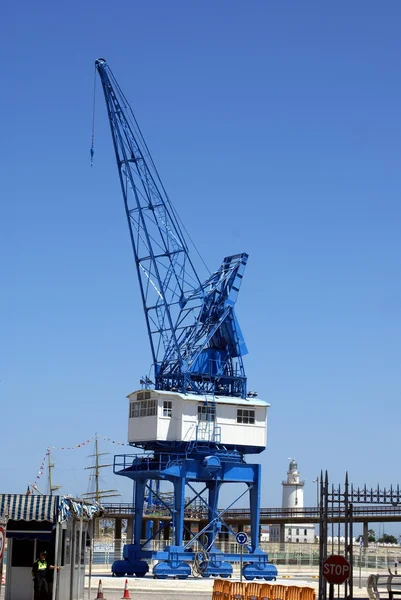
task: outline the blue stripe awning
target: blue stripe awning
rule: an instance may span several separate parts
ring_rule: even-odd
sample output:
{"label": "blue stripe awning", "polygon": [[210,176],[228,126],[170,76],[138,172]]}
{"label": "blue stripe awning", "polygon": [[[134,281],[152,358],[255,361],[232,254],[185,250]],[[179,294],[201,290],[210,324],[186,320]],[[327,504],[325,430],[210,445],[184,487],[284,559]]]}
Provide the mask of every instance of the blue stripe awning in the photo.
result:
{"label": "blue stripe awning", "polygon": [[41,495],[11,494],[0,494],[0,515],[7,511],[9,519],[17,521],[19,520],[30,521],[49,521],[55,523],[57,519],[57,512],[59,501],[59,496]]}

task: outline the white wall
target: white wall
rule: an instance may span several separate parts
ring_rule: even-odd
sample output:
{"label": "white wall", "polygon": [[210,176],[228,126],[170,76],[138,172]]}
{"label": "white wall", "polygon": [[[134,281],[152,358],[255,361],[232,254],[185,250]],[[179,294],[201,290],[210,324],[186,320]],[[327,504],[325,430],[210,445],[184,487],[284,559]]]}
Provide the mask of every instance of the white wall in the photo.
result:
{"label": "white wall", "polygon": [[314,543],[315,529],[314,525],[308,524],[301,524],[297,525],[291,524],[285,525],[285,531],[284,542]]}
{"label": "white wall", "polygon": [[193,401],[183,401],[182,410],[182,417],[181,428],[180,432],[182,440],[187,441],[196,440],[196,428],[198,424],[198,412],[198,403]]}
{"label": "white wall", "polygon": [[[315,526],[311,524],[285,524],[284,529],[284,542],[286,543],[290,542],[301,543],[315,543]],[[276,525],[272,525],[270,528],[270,542],[280,542],[280,526]]]}
{"label": "white wall", "polygon": [[[59,580],[57,600],[70,600],[71,597],[75,600],[84,600],[85,561],[87,557],[86,548],[86,538],[88,527],[88,523],[84,521],[82,524],[82,543],[80,546],[81,528],[81,523],[79,519],[74,518],[67,521],[67,533],[66,538],[68,537],[70,541],[70,551],[64,555],[65,564],[62,566],[59,575]],[[71,583],[71,576],[72,578],[72,586]],[[81,548],[81,555],[79,552]]]}
{"label": "white wall", "polygon": [[[153,440],[166,441],[190,441],[196,439],[196,430],[199,425],[199,435],[198,440],[202,438],[202,430],[204,434],[203,439],[207,440],[212,438],[215,425],[220,428],[221,442],[223,444],[265,447],[267,442],[266,407],[262,406],[224,404],[216,402],[216,423],[210,422],[198,422],[198,405],[203,403],[195,400],[187,400],[172,394],[163,395],[161,391],[158,397],[158,404],[157,415],[142,417],[129,417],[128,436],[129,442],[149,441]],[[255,410],[255,424],[237,424],[237,408]],[[163,404],[165,400],[172,403],[172,417],[163,417]],[[135,393],[130,398],[133,400]]]}
{"label": "white wall", "polygon": [[[33,566],[25,567],[12,567],[11,564],[13,539],[9,539],[8,542],[7,556],[8,558],[6,574],[6,581],[5,600],[32,600],[34,595],[34,589],[31,571]],[[32,554],[32,565],[35,559],[35,553]]]}
{"label": "white wall", "polygon": [[[159,396],[158,405],[158,415],[157,436],[157,440],[178,441],[181,439],[181,429],[183,405],[183,400],[178,396],[167,395],[165,396]],[[163,405],[165,400],[172,403],[172,412],[171,417],[163,417]]]}
{"label": "white wall", "polygon": [[153,440],[157,439],[157,414],[156,416],[129,418],[128,439],[129,442],[142,441]]}
{"label": "white wall", "polygon": [[249,408],[255,411],[255,424],[237,424],[237,408],[248,408],[245,406],[240,406],[224,404],[217,406],[217,424],[221,429],[221,440],[222,444],[244,445],[265,447],[267,441],[266,430],[267,432],[266,417],[266,408],[262,407],[254,407],[250,406]]}
{"label": "white wall", "polygon": [[[128,441],[133,442],[159,440],[162,441],[175,441],[181,439],[182,401],[180,397],[175,397],[171,396],[157,396],[157,414],[152,416],[138,417],[132,417],[128,416],[129,421],[128,432]],[[172,417],[167,417],[163,416],[163,405],[164,399],[172,403]]]}
{"label": "white wall", "polygon": [[304,504],[304,494],[303,483],[298,485],[283,485],[282,494],[282,508],[286,509],[290,509],[303,508]]}

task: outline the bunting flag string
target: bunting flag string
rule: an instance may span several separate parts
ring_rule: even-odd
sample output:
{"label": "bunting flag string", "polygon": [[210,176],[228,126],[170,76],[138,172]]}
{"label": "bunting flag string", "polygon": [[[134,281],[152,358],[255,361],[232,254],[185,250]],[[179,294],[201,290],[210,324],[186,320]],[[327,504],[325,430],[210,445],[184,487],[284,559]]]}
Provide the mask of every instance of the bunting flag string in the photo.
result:
{"label": "bunting flag string", "polygon": [[74,450],[86,446],[97,438],[108,442],[114,444],[124,446],[129,446],[129,444],[114,440],[111,438],[99,435],[95,435],[84,441],[79,444],[72,446],[65,447],[50,446],[49,448],[53,450],[65,451],[66,450]]}
{"label": "bunting flag string", "polygon": [[45,463],[49,456],[51,450],[63,451],[70,450],[75,450],[80,448],[85,447],[97,438],[110,443],[120,446],[129,446],[129,444],[114,440],[112,438],[98,435],[95,435],[78,444],[71,446],[65,446],[61,447],[55,446],[50,446],[46,449],[46,453],[43,459],[32,486],[36,491],[38,482],[44,473]]}
{"label": "bunting flag string", "polygon": [[33,483],[32,486],[35,489],[37,489],[37,484],[39,480],[44,473],[45,463],[48,457],[49,453],[49,448],[47,448],[46,453],[42,461],[41,465]]}
{"label": "bunting flag string", "polygon": [[117,441],[113,440],[113,439],[102,436],[98,436],[98,438],[99,438],[110,443],[123,446],[130,446],[130,444]]}
{"label": "bunting flag string", "polygon": [[63,450],[61,451],[70,450],[74,450],[86,446],[95,439],[96,436],[93,436],[88,439],[78,444],[71,446],[65,446],[61,447],[53,446],[49,447],[53,450]]}

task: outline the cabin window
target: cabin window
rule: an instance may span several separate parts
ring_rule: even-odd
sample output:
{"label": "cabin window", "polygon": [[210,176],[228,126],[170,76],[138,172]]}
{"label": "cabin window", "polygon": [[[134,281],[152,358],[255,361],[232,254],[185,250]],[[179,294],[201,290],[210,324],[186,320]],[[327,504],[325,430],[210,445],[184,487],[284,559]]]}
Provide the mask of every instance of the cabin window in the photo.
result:
{"label": "cabin window", "polygon": [[206,421],[211,422],[215,421],[216,413],[215,406],[211,405],[198,405],[198,421]]}
{"label": "cabin window", "polygon": [[299,530],[297,527],[296,531],[296,535],[299,535]]}
{"label": "cabin window", "polygon": [[152,399],[148,401],[147,400],[146,409],[147,411],[146,416],[155,416],[157,413],[156,403],[156,399]]}
{"label": "cabin window", "polygon": [[137,398],[135,398],[139,401],[146,400],[150,400],[151,398],[151,391],[142,391],[137,393]]}
{"label": "cabin window", "polygon": [[172,417],[172,401],[167,401],[166,399],[163,403],[163,417],[167,417],[170,418]]}
{"label": "cabin window", "polygon": [[291,528],[289,528],[288,531],[288,535],[291,536]]}
{"label": "cabin window", "polygon": [[34,560],[34,540],[30,540],[24,539],[21,540],[17,539],[13,539],[11,560],[10,562],[12,567],[31,567]]}
{"label": "cabin window", "polygon": [[130,403],[130,418],[133,418],[149,416],[155,416],[157,413],[156,399],[149,399],[147,400],[142,400]]}
{"label": "cabin window", "polygon": [[255,422],[255,412],[254,410],[246,409],[237,409],[237,423],[246,424],[254,424]]}
{"label": "cabin window", "polygon": [[70,553],[71,549],[70,542],[70,538],[71,534],[69,530],[67,533],[67,530],[63,529],[62,532],[62,542],[61,546],[62,550],[61,561],[61,566],[69,565],[70,563]]}
{"label": "cabin window", "polygon": [[75,565],[84,564],[85,564],[85,550],[86,548],[85,543],[85,539],[86,533],[82,532],[81,552],[81,556],[79,556],[79,550],[80,538],[79,531],[77,531],[76,534],[75,555]]}
{"label": "cabin window", "polygon": [[304,529],[304,535],[307,536],[307,529]]}

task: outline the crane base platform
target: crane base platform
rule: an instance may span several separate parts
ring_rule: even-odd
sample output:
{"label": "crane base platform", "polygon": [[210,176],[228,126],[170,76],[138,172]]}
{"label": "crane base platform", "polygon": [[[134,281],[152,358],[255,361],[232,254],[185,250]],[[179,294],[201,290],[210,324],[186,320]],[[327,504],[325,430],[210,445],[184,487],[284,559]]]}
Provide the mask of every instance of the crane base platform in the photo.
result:
{"label": "crane base platform", "polygon": [[155,578],[159,579],[174,578],[181,579],[185,579],[189,577],[192,573],[191,566],[185,562],[173,560],[174,561],[159,562],[154,566],[153,570],[153,574]]}
{"label": "crane base platform", "polygon": [[217,562],[201,562],[199,565],[199,569],[201,576],[205,578],[212,577],[218,577],[227,578],[232,576],[233,571],[233,567],[229,562],[223,561]]}
{"label": "crane base platform", "polygon": [[[162,579],[171,578],[185,579],[191,575],[193,570],[196,575],[203,577],[221,577],[226,578],[231,576],[233,572],[232,562],[240,562],[240,555],[236,553],[226,553],[214,550],[209,553],[188,551],[184,546],[167,546],[164,551],[154,551],[144,550],[140,545],[130,544],[124,546],[123,555],[124,559],[114,562],[112,566],[112,573],[116,576],[123,576],[128,575],[145,576],[150,569],[146,561],[152,560],[157,561],[152,571],[154,577]],[[244,564],[242,574],[246,580],[261,579],[269,581],[274,580],[277,576],[277,570],[275,566],[268,562],[268,554],[258,550],[243,556]]]}
{"label": "crane base platform", "polygon": [[128,576],[144,577],[148,573],[149,569],[149,565],[144,561],[138,560],[134,562],[131,562],[125,559],[116,561],[112,565],[112,572],[113,576],[121,577]]}
{"label": "crane base platform", "polygon": [[267,581],[271,581],[276,579],[277,575],[277,570],[275,566],[271,564],[259,565],[256,563],[249,563],[244,566],[242,570],[242,574],[245,580],[250,581],[256,579],[263,579]]}

